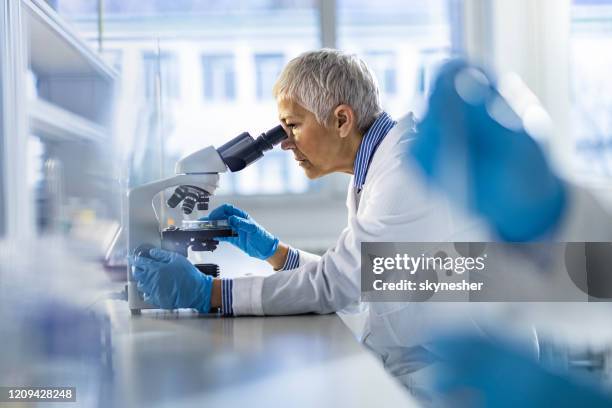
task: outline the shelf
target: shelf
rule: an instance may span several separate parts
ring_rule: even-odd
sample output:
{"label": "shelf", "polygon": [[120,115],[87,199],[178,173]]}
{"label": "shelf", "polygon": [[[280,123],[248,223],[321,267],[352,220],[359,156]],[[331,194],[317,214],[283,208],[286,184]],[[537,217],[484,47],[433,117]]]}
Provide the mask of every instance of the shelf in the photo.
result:
{"label": "shelf", "polygon": [[29,105],[30,132],[47,140],[60,141],[81,141],[104,142],[108,140],[107,131],[102,127],[84,118],[45,101],[40,99],[31,99]]}
{"label": "shelf", "polygon": [[75,32],[57,13],[42,0],[23,0],[24,12],[27,34],[30,41],[29,48],[30,64],[37,76],[73,76],[96,77],[112,83],[118,78],[118,73],[110,66],[88,45]]}

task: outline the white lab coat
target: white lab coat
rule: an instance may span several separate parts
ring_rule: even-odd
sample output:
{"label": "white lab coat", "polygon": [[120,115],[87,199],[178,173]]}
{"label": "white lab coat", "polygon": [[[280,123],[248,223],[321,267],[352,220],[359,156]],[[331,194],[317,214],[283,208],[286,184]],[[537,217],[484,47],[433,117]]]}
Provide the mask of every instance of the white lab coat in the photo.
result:
{"label": "white lab coat", "polygon": [[329,313],[339,311],[357,303],[360,298],[361,241],[399,241],[436,242],[446,240],[453,234],[450,215],[445,202],[422,187],[405,162],[407,147],[412,135],[413,120],[410,114],[399,122],[381,142],[372,159],[362,191],[357,193],[351,182],[347,197],[348,225],[342,232],[335,246],[320,257],[300,250],[300,263],[296,269],[281,271],[267,277],[249,276],[235,279],[233,285],[233,310],[235,315],[281,315],[305,313]]}
{"label": "white lab coat", "polygon": [[359,193],[350,183],[347,197],[348,225],[342,232],[335,246],[320,257],[300,250],[300,263],[296,269],[281,271],[267,277],[251,276],[234,279],[233,287],[233,310],[236,315],[281,315],[307,313],[328,313],[350,309],[360,309],[366,316],[366,323],[360,338],[381,357],[386,367],[412,390],[413,386],[407,374],[429,364],[433,355],[420,345],[429,338],[431,330],[439,329],[444,322],[453,320],[452,314],[459,313],[465,305],[457,304],[405,302],[360,304],[361,242],[437,242],[450,240],[455,230],[447,202],[440,196],[425,188],[407,161],[408,144],[414,136],[412,114],[400,121],[381,142],[372,159],[363,188]]}

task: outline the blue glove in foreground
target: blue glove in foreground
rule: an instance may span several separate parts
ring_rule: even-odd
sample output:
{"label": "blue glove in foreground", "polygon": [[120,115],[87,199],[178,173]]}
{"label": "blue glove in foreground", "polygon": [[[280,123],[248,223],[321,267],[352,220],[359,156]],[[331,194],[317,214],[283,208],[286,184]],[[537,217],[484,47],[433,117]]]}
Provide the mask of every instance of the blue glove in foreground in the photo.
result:
{"label": "blue glove in foreground", "polygon": [[196,309],[201,313],[207,313],[210,309],[210,302],[213,278],[203,274],[183,256],[177,253],[164,250],[158,248],[154,248],[149,251],[150,258],[140,256],[130,257],[130,263],[133,267],[133,275],[137,282],[137,287],[144,295],[144,300],[163,309],[191,308]]}
{"label": "blue glove in foreground", "polygon": [[521,120],[499,93],[485,73],[458,60],[447,63],[441,68],[428,103],[428,112],[419,127],[419,134],[409,151],[429,180],[442,189],[456,205],[462,206],[485,218],[502,239],[509,241],[525,241],[539,239],[554,229],[564,211],[566,198],[565,185],[551,170],[542,151],[533,138],[525,131]]}
{"label": "blue glove in foreground", "polygon": [[504,345],[490,343],[482,339],[462,335],[441,339],[431,343],[441,360],[436,371],[438,375],[432,375],[432,388],[442,401],[442,406],[457,407],[485,407],[508,408],[513,407],[534,408],[546,406],[555,407],[581,407],[600,408],[612,406],[612,398],[595,385],[587,382],[586,378],[571,378],[546,369],[520,352]]}
{"label": "blue glove in foreground", "polygon": [[228,204],[225,204],[216,208],[206,217],[201,218],[201,220],[227,220],[229,225],[236,231],[239,237],[216,237],[215,240],[228,242],[239,248],[250,256],[259,259],[265,260],[272,256],[278,248],[279,240],[268,232],[250,217],[247,213],[240,209]]}

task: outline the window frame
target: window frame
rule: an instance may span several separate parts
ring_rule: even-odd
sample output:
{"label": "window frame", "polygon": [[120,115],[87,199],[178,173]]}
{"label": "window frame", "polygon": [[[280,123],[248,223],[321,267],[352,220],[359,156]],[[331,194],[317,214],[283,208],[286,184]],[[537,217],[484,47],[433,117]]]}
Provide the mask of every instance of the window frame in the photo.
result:
{"label": "window frame", "polygon": [[[535,2],[531,0],[518,0],[510,2],[499,0],[465,0],[465,9],[464,18],[466,51],[471,60],[484,66],[493,69],[498,76],[511,72],[518,74],[528,87],[538,98],[551,117],[554,129],[547,151],[554,167],[567,178],[573,179],[572,169],[566,165],[571,159],[573,138],[570,133],[570,110],[569,43],[570,1],[542,0]],[[540,24],[544,20],[548,24]]]}
{"label": "window frame", "polygon": [[[4,89],[3,85],[4,79],[4,67],[0,65],[0,240],[5,234],[5,197],[7,196],[6,191],[4,188],[4,179],[7,169],[5,164],[4,143],[5,133],[6,135],[4,117]],[[3,10],[0,10],[0,21],[4,21],[3,15],[4,15]],[[1,9],[4,5],[0,5]],[[4,55],[3,51],[0,55]]]}
{"label": "window frame", "polygon": [[30,193],[28,184],[24,182],[24,175],[28,172],[27,159],[27,138],[19,136],[28,134],[27,109],[25,93],[19,90],[26,89],[25,73],[28,66],[25,37],[27,39],[26,28],[23,21],[26,10],[21,0],[0,0],[0,60],[8,62],[0,65],[0,109],[2,117],[0,132],[1,151],[0,162],[2,173],[0,177],[0,206],[2,210],[0,217],[1,227],[0,240],[31,239],[34,235],[33,205],[30,200]]}
{"label": "window frame", "polygon": [[[608,156],[612,157],[612,150],[604,146],[605,152],[599,152],[603,156],[589,158],[583,157],[579,159],[578,171],[582,171],[580,181],[595,189],[607,190],[608,195],[612,194],[612,190],[609,186],[612,179],[612,163],[607,160]],[[592,7],[599,7],[598,3],[576,4],[580,2],[575,0],[571,0],[570,13],[570,36],[568,42],[568,58],[570,70],[569,86],[570,88],[570,102],[572,119],[576,119],[578,115],[577,109],[580,105],[579,98],[576,97],[577,92],[580,92],[580,88],[576,89],[576,84],[581,81],[573,75],[577,74],[576,66],[573,65],[574,39],[572,35],[579,35],[576,39],[580,39],[580,35],[586,33],[575,29],[585,29],[581,26],[584,22],[575,21],[573,13],[576,9]],[[578,134],[574,135],[570,140],[575,154],[588,154],[579,152],[579,145],[586,143],[587,139],[591,142],[598,137],[590,130],[588,138],[580,138]],[[608,133],[604,132],[603,136],[599,141],[607,144],[612,136]],[[598,41],[612,42],[612,36],[606,31],[605,39],[600,37]],[[594,163],[598,163],[601,168],[599,171],[593,169]],[[576,131],[578,128],[576,123],[572,121],[572,131]],[[588,161],[590,164],[588,169],[580,168]],[[612,2],[604,4],[607,7],[612,7]],[[604,101],[598,100],[598,105],[605,104]],[[606,14],[606,23],[610,17]],[[602,34],[603,30],[596,33]],[[591,36],[590,40],[595,39]],[[592,64],[592,60],[588,63]]]}
{"label": "window frame", "polygon": [[[230,52],[221,52],[217,53],[205,53],[200,55],[200,59],[202,79],[202,101],[205,103],[213,103],[217,102],[222,103],[234,102],[237,98],[237,89],[236,85],[237,79],[237,73],[235,68],[236,64],[236,56]],[[213,64],[211,63],[207,68],[206,60],[208,59],[213,63],[216,60],[225,62],[224,60],[228,60],[231,67],[231,78],[232,82],[231,95],[227,84],[224,77],[223,90],[223,97],[217,98],[212,91],[210,98],[207,94],[208,88],[206,82],[207,74],[213,75],[208,70]],[[214,83],[213,78],[211,78],[211,83]],[[223,75],[227,75],[226,71]]]}
{"label": "window frame", "polygon": [[[338,29],[338,0],[317,0],[312,3],[312,11],[316,13],[315,24],[318,20],[318,27],[311,27],[318,35],[318,42],[313,38],[313,47],[321,47],[336,48],[339,34]],[[299,203],[316,204],[323,200],[333,200],[344,205],[348,180],[348,175],[335,174],[326,177],[320,181],[316,189],[300,193],[287,192],[282,195],[283,200],[294,200]],[[244,203],[248,202],[249,207],[253,205],[264,207],[268,204],[278,200],[278,194],[260,194],[250,195],[226,194],[222,196],[224,200]],[[463,27],[456,27],[452,26],[450,39],[451,47],[455,47],[457,38],[462,39]],[[447,0],[448,6],[452,8],[452,13],[455,17],[464,15],[455,11],[457,4],[462,4],[463,0]],[[239,88],[241,79],[235,69],[235,97],[238,98],[242,88]],[[200,64],[203,71],[202,57],[207,54],[217,53],[222,54],[224,50],[219,50],[200,54]],[[204,96],[204,83],[202,83],[201,97],[205,105],[208,100]],[[396,86],[401,77],[399,69],[396,73]],[[254,54],[267,52],[265,49],[255,49]],[[234,64],[238,63],[240,56],[234,55]],[[458,21],[449,17],[448,24]],[[256,93],[253,88],[252,95],[256,100]],[[291,48],[292,44],[288,44],[286,48]],[[286,56],[292,54],[284,52]],[[100,31],[96,35],[101,36]]]}
{"label": "window frame", "polygon": [[[283,211],[294,212],[298,217],[308,208],[314,208],[320,205],[321,201],[333,202],[332,206],[340,204],[344,207],[349,179],[348,175],[338,174],[330,174],[320,181],[320,186],[314,191],[308,190],[302,193],[283,193],[283,201],[287,203],[283,206]],[[318,0],[316,4],[319,15],[319,32],[320,44],[322,48],[336,48],[338,39],[338,0]],[[257,194],[249,195],[229,193],[217,196],[216,201],[230,202],[242,207],[251,209],[253,212],[266,211],[270,208],[274,208],[278,200],[278,194]],[[450,44],[451,50],[465,50],[464,40],[466,36],[465,27],[465,8],[464,3],[472,0],[449,0],[449,7],[454,8],[451,11],[449,24],[460,22],[462,27],[451,27],[451,33]]]}
{"label": "window frame", "polygon": [[253,60],[255,68],[255,80],[256,84],[255,89],[255,98],[260,101],[266,100],[272,98],[272,93],[270,88],[266,90],[263,86],[262,75],[261,76],[262,71],[261,66],[259,62],[267,59],[271,60],[278,57],[281,63],[281,71],[286,59],[284,53],[280,52],[259,52],[255,51],[253,54]]}
{"label": "window frame", "polygon": [[[283,210],[290,212],[295,212],[297,222],[305,209],[315,208],[320,205],[321,201],[333,202],[332,207],[340,206],[344,208],[349,176],[340,174],[330,174],[320,181],[320,186],[313,191],[308,190],[301,193],[282,193],[284,203]],[[317,0],[316,5],[319,16],[319,39],[321,48],[336,48],[337,34],[337,0]],[[278,201],[279,194],[254,194],[250,195],[231,193],[216,196],[215,201],[231,202],[243,208],[248,208],[254,213],[266,211],[271,208],[275,208]],[[266,51],[255,50],[254,55]],[[344,217],[343,211],[337,214]]]}
{"label": "window frame", "polygon": [[[153,89],[150,88],[151,84],[150,78],[155,83],[158,73],[164,87],[160,89],[161,97],[165,100],[173,100],[180,99],[181,93],[180,76],[176,66],[179,57],[173,52],[150,49],[146,49],[141,52],[144,83],[144,99],[148,101],[154,101],[156,92],[155,85]],[[149,72],[147,66],[149,58],[155,68],[150,72],[154,75],[148,79]],[[168,81],[163,76],[164,65],[165,63],[167,75],[175,77],[173,81]],[[167,88],[169,82],[173,88]],[[152,95],[148,93],[152,91]]]}
{"label": "window frame", "polygon": [[[376,68],[372,68],[378,80],[381,95],[392,97],[396,97],[398,93],[398,73],[396,67],[392,67],[392,68],[385,64],[380,64],[380,60],[375,64],[370,63],[370,65],[385,65],[383,69],[376,73]],[[365,49],[363,55],[366,62],[372,61],[381,57],[392,61],[396,65],[398,57],[396,51],[383,48],[377,49]],[[387,75],[390,71],[392,74],[392,81],[393,89],[391,92],[387,89],[389,84]]]}

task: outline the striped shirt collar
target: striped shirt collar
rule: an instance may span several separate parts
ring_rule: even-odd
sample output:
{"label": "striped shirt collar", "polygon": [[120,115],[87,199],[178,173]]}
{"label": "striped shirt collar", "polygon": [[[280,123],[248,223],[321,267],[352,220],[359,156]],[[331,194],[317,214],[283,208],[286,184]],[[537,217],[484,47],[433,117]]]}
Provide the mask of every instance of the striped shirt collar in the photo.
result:
{"label": "striped shirt collar", "polygon": [[397,124],[386,112],[382,112],[366,132],[363,138],[355,159],[354,170],[354,187],[359,191],[364,185],[369,165],[378,146],[391,129]]}

